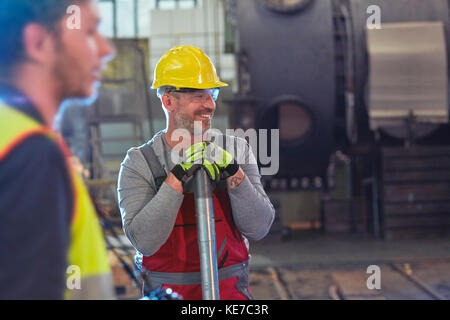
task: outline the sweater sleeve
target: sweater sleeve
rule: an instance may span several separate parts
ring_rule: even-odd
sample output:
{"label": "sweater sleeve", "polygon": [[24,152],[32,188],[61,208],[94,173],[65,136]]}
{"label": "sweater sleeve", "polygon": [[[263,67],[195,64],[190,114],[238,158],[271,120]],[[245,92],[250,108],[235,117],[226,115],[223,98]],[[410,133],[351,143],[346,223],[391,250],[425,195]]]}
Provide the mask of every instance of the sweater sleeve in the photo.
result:
{"label": "sweater sleeve", "polygon": [[141,152],[136,148],[132,148],[128,152],[126,157],[121,165],[118,183],[118,187],[119,207],[121,212],[124,232],[136,250],[147,256],[154,254],[167,241],[174,226],[178,211],[182,203],[184,196],[180,194],[164,182],[157,193],[152,182],[153,178],[152,174]]}
{"label": "sweater sleeve", "polygon": [[270,201],[263,188],[256,160],[250,147],[245,140],[237,138],[236,142],[238,146],[236,155],[239,164],[245,174],[245,178],[237,188],[228,189],[235,223],[239,230],[250,240],[259,240],[266,236],[273,222],[275,215],[275,211]]}

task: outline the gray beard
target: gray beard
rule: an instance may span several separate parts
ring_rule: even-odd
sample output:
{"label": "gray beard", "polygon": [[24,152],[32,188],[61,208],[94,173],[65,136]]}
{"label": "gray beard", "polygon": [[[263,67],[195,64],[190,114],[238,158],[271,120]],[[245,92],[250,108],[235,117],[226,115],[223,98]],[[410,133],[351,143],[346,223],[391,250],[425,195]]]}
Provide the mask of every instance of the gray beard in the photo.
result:
{"label": "gray beard", "polygon": [[194,134],[194,125],[192,120],[187,118],[180,114],[174,117],[174,121],[176,128],[185,129],[192,135]]}
{"label": "gray beard", "polygon": [[[176,128],[183,129],[187,130],[190,134],[191,136],[195,136],[195,133],[199,133],[202,135],[210,128],[205,128],[204,129],[203,124],[202,127],[195,130],[194,122],[192,119],[188,118],[181,114],[180,114],[174,118],[174,121]],[[201,125],[203,123],[201,121],[200,123]]]}

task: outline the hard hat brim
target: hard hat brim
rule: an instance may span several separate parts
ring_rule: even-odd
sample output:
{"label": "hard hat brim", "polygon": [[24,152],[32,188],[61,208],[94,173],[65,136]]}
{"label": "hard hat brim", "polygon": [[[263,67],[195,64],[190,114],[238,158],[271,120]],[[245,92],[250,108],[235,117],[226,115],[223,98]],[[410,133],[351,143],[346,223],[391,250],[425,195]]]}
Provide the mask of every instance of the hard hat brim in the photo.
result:
{"label": "hard hat brim", "polygon": [[151,87],[153,89],[157,89],[161,87],[166,86],[174,87],[177,89],[183,88],[202,89],[211,89],[215,88],[226,87],[230,85],[224,82],[220,81],[219,81],[212,83],[201,84],[190,86],[192,85],[187,85],[184,83],[172,83],[174,82],[169,83],[165,83],[154,81]]}

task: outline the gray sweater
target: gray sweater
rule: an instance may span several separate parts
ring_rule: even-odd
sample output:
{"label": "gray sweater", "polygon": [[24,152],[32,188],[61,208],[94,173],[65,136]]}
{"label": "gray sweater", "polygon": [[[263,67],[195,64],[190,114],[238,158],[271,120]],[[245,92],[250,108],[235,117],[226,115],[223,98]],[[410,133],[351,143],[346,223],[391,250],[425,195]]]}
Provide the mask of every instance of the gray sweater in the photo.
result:
{"label": "gray sweater", "polygon": [[[124,232],[136,250],[147,256],[156,253],[169,237],[174,226],[178,211],[183,201],[184,195],[180,194],[164,182],[157,192],[152,174],[144,157],[140,150],[135,147],[130,149],[121,165],[118,183],[118,189],[119,205],[121,212]],[[237,188],[228,189],[234,221],[237,227],[248,240],[261,240],[268,232],[274,219],[274,209],[261,184],[259,171],[252,151],[244,139],[233,137],[236,141],[237,148],[244,152],[236,152],[238,162],[245,173],[245,178]],[[175,165],[171,157],[171,150],[162,134],[157,134],[153,139],[152,146],[167,175]],[[245,156],[248,161],[243,161]]]}

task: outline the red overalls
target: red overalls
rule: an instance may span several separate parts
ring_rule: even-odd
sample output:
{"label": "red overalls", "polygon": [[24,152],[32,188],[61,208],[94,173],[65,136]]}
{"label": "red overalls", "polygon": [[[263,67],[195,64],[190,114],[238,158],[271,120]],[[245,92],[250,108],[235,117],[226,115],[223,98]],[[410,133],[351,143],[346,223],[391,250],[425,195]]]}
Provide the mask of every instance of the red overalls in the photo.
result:
{"label": "red overalls", "polygon": [[[143,256],[142,265],[145,269],[150,280],[150,290],[153,291],[162,285],[164,288],[169,287],[181,295],[187,300],[193,300],[202,299],[202,291],[200,279],[200,263],[195,212],[195,201],[193,193],[187,193],[179,210],[174,227],[168,239],[158,251],[151,256]],[[219,272],[219,285],[220,299],[227,300],[245,300],[253,298],[248,286],[248,251],[243,237],[235,225],[233,220],[229,196],[226,189],[213,191],[214,213],[215,218],[217,257]]]}

